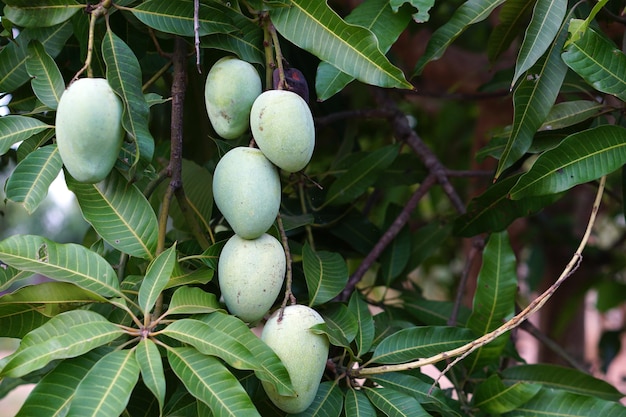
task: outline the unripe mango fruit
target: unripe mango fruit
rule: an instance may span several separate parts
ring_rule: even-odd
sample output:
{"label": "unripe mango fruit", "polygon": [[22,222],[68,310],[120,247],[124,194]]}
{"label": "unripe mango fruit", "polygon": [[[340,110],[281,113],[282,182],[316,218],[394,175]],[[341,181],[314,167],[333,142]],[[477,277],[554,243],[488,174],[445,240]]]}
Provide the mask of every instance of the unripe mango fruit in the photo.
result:
{"label": "unripe mango fruit", "polygon": [[249,117],[252,104],[262,91],[261,79],[255,68],[249,63],[231,56],[220,59],[213,65],[208,74],[205,85],[205,102],[210,122],[218,135],[225,139],[234,139],[243,134],[249,128]]}
{"label": "unripe mango fruit", "polygon": [[213,178],[213,194],[215,203],[236,234],[245,239],[254,239],[260,236],[270,228],[277,216],[279,210],[281,195],[280,179],[276,168],[263,154],[259,149],[247,147],[236,147],[227,152],[219,161],[216,167]]}
{"label": "unripe mango fruit", "polygon": [[227,242],[223,248],[219,258],[218,267],[219,284],[224,301],[229,311],[246,322],[256,322],[264,316],[274,303],[282,287],[286,268],[286,262],[285,253],[281,243],[271,235],[265,234],[254,240],[243,239],[235,234]]}
{"label": "unripe mango fruit", "polygon": [[285,308],[281,321],[278,321],[280,310],[276,311],[268,320],[263,329],[261,338],[267,345],[271,347],[284,364],[290,376],[296,396],[284,396],[279,394],[272,384],[262,381],[262,385],[271,401],[279,408],[288,413],[298,413],[307,409],[313,401],[318,390],[321,378],[324,372],[329,350],[329,341],[326,335],[313,333],[309,328],[325,321],[315,310],[303,305],[290,305]]}
{"label": "unripe mango fruit", "polygon": [[56,116],[56,140],[61,158],[67,170],[73,178],[80,182],[94,183],[102,180],[111,172],[121,148],[124,132],[121,123],[123,108],[122,102],[112,89],[106,79],[100,78],[82,78],[71,84],[64,92],[59,100]]}
{"label": "unripe mango fruit", "polygon": [[253,103],[250,115],[250,125],[253,136],[258,146],[268,159],[280,168],[288,172],[294,172],[299,171],[305,167],[311,159],[315,143],[315,131],[313,119],[310,109],[304,99],[294,92],[283,90],[268,90],[261,94]]}

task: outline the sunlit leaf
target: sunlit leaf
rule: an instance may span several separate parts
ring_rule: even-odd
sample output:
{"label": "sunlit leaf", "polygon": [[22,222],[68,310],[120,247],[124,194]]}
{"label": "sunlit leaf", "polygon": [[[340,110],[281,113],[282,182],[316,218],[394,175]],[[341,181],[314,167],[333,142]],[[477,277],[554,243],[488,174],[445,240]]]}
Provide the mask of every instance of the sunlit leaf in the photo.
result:
{"label": "sunlit leaf", "polygon": [[63,164],[55,143],[38,149],[30,154],[17,165],[6,184],[6,197],[15,202],[22,203],[27,212],[31,214],[35,211],[44,200],[47,195],[48,189],[50,185],[56,178],[61,170]]}
{"label": "sunlit leaf", "polygon": [[31,85],[35,94],[40,101],[51,109],[56,109],[61,96],[65,89],[65,84],[61,74],[55,62],[46,51],[43,45],[38,40],[32,40],[28,46],[28,57],[26,61],[26,68],[31,78]]}
{"label": "sunlit leaf", "polygon": [[379,343],[375,350],[370,362],[377,363],[397,363],[406,362],[420,358],[426,357],[459,347],[469,342],[475,338],[473,333],[470,329],[442,326],[424,326],[420,327],[414,327],[401,330],[389,336]]}
{"label": "sunlit leaf", "polygon": [[626,131],[623,127],[612,125],[604,125],[575,133],[566,138],[560,145],[543,153],[535,162],[529,171],[523,175],[512,189],[510,195],[512,199],[557,193],[568,189],[574,186],[599,178],[616,170],[626,163],[626,143],[624,139]]}
{"label": "sunlit leaf", "polygon": [[85,376],[78,386],[66,417],[109,416],[117,416],[122,414],[130,398],[132,392],[139,378],[140,369],[135,357],[135,350],[131,349],[115,350],[107,354],[96,363]]}
{"label": "sunlit leaf", "polygon": [[25,140],[38,133],[50,127],[49,126],[37,119],[31,117],[14,115],[7,115],[9,116],[0,117],[0,154],[3,154],[7,152],[11,146],[17,142]]}
{"label": "sunlit leaf", "polygon": [[342,19],[329,7],[325,1],[311,0],[279,0],[270,11],[270,15],[272,22],[280,34],[299,47],[308,51],[346,73],[365,83],[383,87],[390,87],[412,89],[412,85],[405,79],[404,75],[400,69],[392,65],[379,49],[377,40],[373,33],[367,29],[359,26],[348,24]]}
{"label": "sunlit leaf", "polygon": [[303,249],[303,267],[309,295],[309,306],[313,306],[324,303],[335,297],[343,290],[348,279],[348,269],[346,263],[339,253],[324,251],[314,251],[307,242]]}
{"label": "sunlit leaf", "polygon": [[156,249],[158,227],[156,216],[149,202],[134,184],[130,184],[115,170],[104,180],[95,184],[81,183],[66,175],[66,182],[69,189],[75,193],[82,213],[84,217],[104,240],[115,248],[130,255],[142,258],[151,259]]}
{"label": "sunlit leaf", "polygon": [[59,24],[69,19],[72,15],[85,7],[84,5],[80,4],[73,0],[54,0],[24,1],[10,1],[3,1],[6,5],[3,11],[6,18],[16,25],[23,27],[47,27]]}
{"label": "sunlit leaf", "polygon": [[414,75],[421,74],[425,66],[431,61],[439,59],[444,53],[448,46],[470,26],[486,19],[496,7],[503,3],[505,0],[468,0],[461,5],[447,22],[433,33],[429,41],[425,51],[418,61],[414,70]]}
{"label": "sunlit leaf", "polygon": [[211,409],[214,415],[222,417],[261,417],[252,403],[247,393],[229,370],[214,357],[204,355],[192,348],[170,348],[167,352],[170,365],[178,377],[192,395],[207,404]]}
{"label": "sunlit leaf", "polygon": [[210,313],[215,311],[221,309],[219,303],[215,294],[207,292],[197,287],[182,286],[175,291],[169,303],[167,314],[195,314]]}
{"label": "sunlit leaf", "polygon": [[567,0],[538,0],[535,4],[531,21],[527,28],[518,56],[516,63],[515,73],[511,84],[514,85],[519,77],[526,71],[533,66],[550,46],[557,34],[567,11]]}
{"label": "sunlit leaf", "polygon": [[0,242],[0,258],[5,263],[15,268],[41,274],[57,280],[73,283],[85,289],[104,297],[121,296],[117,277],[115,272],[106,260],[83,246],[75,244],[60,244],[39,236],[29,235],[14,235]]}
{"label": "sunlit leaf", "polygon": [[590,27],[584,33],[579,40],[570,44],[562,54],[562,58],[568,66],[598,91],[614,95],[626,102],[626,80],[623,75],[626,71],[626,55],[609,40]]}
{"label": "sunlit leaf", "polygon": [[139,290],[138,299],[139,304],[142,309],[144,314],[149,314],[153,307],[157,299],[167,284],[173,271],[177,256],[176,245],[174,245],[169,248],[157,256],[149,265]]}

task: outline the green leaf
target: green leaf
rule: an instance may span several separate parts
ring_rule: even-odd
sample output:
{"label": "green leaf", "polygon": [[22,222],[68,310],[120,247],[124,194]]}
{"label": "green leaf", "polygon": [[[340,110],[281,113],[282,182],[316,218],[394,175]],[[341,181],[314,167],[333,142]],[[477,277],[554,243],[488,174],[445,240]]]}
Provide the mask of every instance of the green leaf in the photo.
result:
{"label": "green leaf", "polygon": [[347,390],[345,397],[344,408],[346,416],[361,417],[376,417],[376,411],[366,395],[363,391],[351,388]]}
{"label": "green leaf", "polygon": [[21,31],[19,35],[14,42],[11,42],[0,50],[0,91],[5,92],[13,92],[19,87],[29,81],[30,77],[26,69],[26,62],[28,57],[27,46],[31,40],[39,40],[44,47],[47,53],[52,57],[56,57],[60,52],[68,39],[73,33],[73,29],[70,22],[66,22],[59,25],[47,28],[27,28]]}
{"label": "green leaf", "polygon": [[123,413],[139,377],[140,369],[136,359],[134,348],[124,350],[116,350],[106,355],[93,366],[78,386],[66,417],[98,417],[117,416]]}
{"label": "green leaf", "polygon": [[599,398],[578,395],[564,391],[552,389],[543,389],[529,401],[505,416],[510,417],[523,415],[524,416],[549,417],[559,416],[576,417],[595,417],[599,416],[608,417],[620,417],[624,415],[624,406],[618,402],[607,401]]}
{"label": "green leaf", "polygon": [[433,6],[436,0],[390,0],[390,4],[394,12],[398,12],[403,4],[408,3],[419,10],[417,11],[419,12],[413,13],[413,20],[418,23],[424,23],[428,21],[430,17],[429,15],[429,11]]}
{"label": "green leaf", "polygon": [[564,63],[598,91],[614,95],[626,102],[626,79],[622,76],[626,71],[626,57],[622,51],[616,48],[615,44],[590,27],[584,33],[580,39],[570,44],[566,50],[561,55]]}
{"label": "green leaf", "polygon": [[21,271],[5,264],[0,260],[0,292],[4,292],[12,287],[17,288],[21,281],[28,278],[33,275],[28,271]]}
{"label": "green leaf", "polygon": [[614,387],[605,381],[595,378],[587,373],[561,366],[545,364],[533,364],[529,365],[519,365],[505,369],[501,374],[503,381],[507,386],[519,382],[525,382],[541,384],[545,387],[565,390],[582,395],[604,399],[610,401],[620,401],[624,396]]}
{"label": "green leaf", "polygon": [[363,27],[348,24],[343,20],[324,2],[317,0],[278,0],[275,7],[271,4],[270,13],[270,18],[279,33],[291,42],[357,79],[365,83],[382,87],[390,87],[412,89],[413,87],[405,78],[401,70],[391,64],[378,47],[378,41],[372,32]]}
{"label": "green leaf", "polygon": [[416,231],[411,233],[411,251],[408,267],[411,271],[420,265],[433,253],[444,244],[445,240],[449,237],[452,230],[451,225],[443,222],[431,221]]}
{"label": "green leaf", "polygon": [[[393,3],[388,0],[369,0],[362,3],[352,10],[349,15],[345,17],[345,23],[361,26],[371,31],[377,37],[379,49],[386,54],[398,37],[406,27],[410,19],[410,14],[407,8],[398,9],[398,5],[392,10]],[[342,72],[330,63],[322,61],[318,66],[315,81],[316,85],[317,99],[321,101],[328,99],[354,80],[354,77]]]}
{"label": "green leaf", "polygon": [[[473,311],[467,323],[467,327],[473,330],[477,335],[481,336],[497,328],[515,314],[515,302],[517,291],[517,275],[516,271],[517,265],[515,255],[510,245],[507,231],[490,235],[483,252],[481,269],[478,276],[477,289],[473,301]],[[499,359],[509,337],[508,333],[486,345],[477,349],[466,362],[471,371],[487,363]]]}
{"label": "green leaf", "polygon": [[345,304],[334,303],[326,310],[322,314],[325,322],[312,327],[313,332],[317,334],[323,333],[328,335],[331,344],[348,348],[356,336],[358,329],[358,323],[354,314],[347,308]]}
{"label": "green leaf", "polygon": [[87,290],[104,297],[118,297],[122,296],[115,271],[106,260],[83,246],[75,244],[60,244],[39,236],[29,235],[14,235],[0,242],[0,258],[5,263],[15,268],[41,274],[57,280],[73,283]]}
{"label": "green leaf", "polygon": [[309,299],[309,306],[313,306],[325,303],[333,298],[337,295],[344,289],[348,279],[348,269],[346,263],[340,254],[326,251],[314,251],[307,242],[303,248],[302,259],[303,267],[308,289]]}
{"label": "green leaf", "polygon": [[4,17],[16,25],[27,28],[32,27],[47,27],[59,24],[67,20],[78,11],[86,7],[73,0],[40,0],[35,2],[31,1],[9,1],[3,2],[7,5],[4,8]]}
{"label": "green leaf", "polygon": [[499,23],[490,34],[487,46],[487,53],[491,62],[493,62],[503,53],[508,49],[513,41],[518,36],[522,29],[526,27],[527,23],[531,16],[536,0],[509,0],[504,3],[500,10],[498,15]]}
{"label": "green leaf", "polygon": [[522,176],[512,189],[510,195],[511,199],[518,199],[529,196],[535,196],[561,192],[580,184],[599,178],[616,170],[626,163],[626,144],[624,137],[626,131],[623,127],[612,125],[603,125],[590,129],[575,133],[569,136],[558,146],[540,155],[528,172]]}
{"label": "green leaf", "polygon": [[23,376],[33,371],[40,369],[54,360],[75,357],[83,354],[95,348],[106,344],[120,337],[124,332],[116,325],[110,322],[97,313],[85,310],[72,310],[55,316],[43,325],[25,336],[18,350],[11,355],[0,374],[4,376],[15,377]]}
{"label": "green leaf", "polygon": [[26,286],[12,293],[6,294],[0,297],[0,311],[6,311],[6,306],[17,305],[33,306],[40,312],[48,316],[53,316],[58,314],[63,311],[95,302],[105,302],[106,299],[92,292],[83,289],[73,284],[62,282],[56,282],[52,281],[33,285]]}
{"label": "green leaf", "polygon": [[188,270],[184,269],[177,263],[174,268],[172,275],[166,286],[166,289],[179,286],[198,284],[202,285],[212,281],[215,270],[203,267],[192,270]]}
{"label": "green leaf", "polygon": [[431,417],[415,398],[403,393],[384,387],[376,388],[364,387],[365,393],[375,407],[383,412],[389,417]]}
{"label": "green leaf", "polygon": [[156,344],[151,339],[142,339],[137,345],[135,349],[135,356],[139,367],[141,371],[142,381],[154,395],[158,402],[161,414],[165,402],[166,386],[163,364],[159,350]]}
{"label": "green leaf", "polygon": [[331,417],[339,417],[343,407],[343,395],[340,388],[338,387],[337,382],[325,381],[319,385],[318,390],[314,399],[310,406],[303,412],[295,414],[290,414],[290,416],[297,417],[316,417],[320,416]]}
{"label": "green leaf", "polygon": [[66,175],[66,182],[69,189],[75,193],[84,218],[89,222],[100,236],[113,247],[130,255],[150,260],[154,255],[157,243],[158,224],[156,216],[149,202],[134,184],[130,184],[114,169],[105,180],[95,184],[88,184],[79,182]]}
{"label": "green leaf", "polygon": [[427,382],[414,376],[404,373],[393,372],[370,376],[372,380],[383,386],[408,395],[417,399],[420,404],[427,410],[436,412],[442,415],[448,416],[461,417],[465,415],[460,409],[459,404],[448,396],[445,391],[436,387],[433,382]]}
{"label": "green leaf", "polygon": [[246,348],[256,360],[252,363],[256,378],[273,384],[281,395],[294,395],[294,393],[289,374],[279,358],[273,350],[247,327],[241,320],[231,315],[220,313],[214,313],[212,314],[204,315],[201,320],[207,324],[216,332],[220,332],[234,338]]}
{"label": "green leaf", "polygon": [[351,296],[349,302],[348,307],[355,317],[358,327],[356,337],[356,342],[358,350],[357,356],[361,356],[369,351],[373,342],[375,331],[374,322],[370,311],[367,302],[363,300],[361,294],[356,290]]}
{"label": "green leaf", "polygon": [[[183,36],[194,37],[194,2],[190,0],[181,0],[165,2],[158,0],[150,0],[142,3],[130,10],[135,17],[148,26],[159,31]],[[199,36],[203,36],[216,33],[230,33],[238,29],[230,23],[229,16],[219,7],[215,4],[208,5],[200,2],[198,12],[198,32]]]}
{"label": "green leaf", "polygon": [[138,299],[139,306],[142,308],[144,315],[148,315],[154,306],[157,299],[166,286],[169,280],[175,265],[177,257],[176,244],[169,248],[158,255],[149,265],[139,290]]}
{"label": "green leaf", "polygon": [[218,49],[235,54],[241,59],[251,63],[265,65],[265,56],[262,48],[263,38],[263,32],[260,26],[256,24],[246,17],[237,13],[231,13],[232,24],[240,30],[236,32],[218,33],[202,37],[200,42],[201,48],[209,48]]}
{"label": "green leaf", "polygon": [[120,96],[124,104],[124,110],[122,118],[122,126],[131,137],[135,145],[134,161],[129,161],[133,175],[140,159],[149,163],[152,159],[154,151],[154,140],[149,130],[149,106],[141,89],[142,83],[142,77],[141,68],[136,57],[127,44],[110,30],[108,29],[102,43],[102,53],[106,66],[106,77],[113,90]]}
{"label": "green leaf", "polygon": [[191,394],[208,405],[215,416],[224,417],[229,416],[236,417],[261,417],[252,403],[248,395],[238,381],[225,366],[213,357],[204,355],[192,348],[169,348],[168,353],[168,359],[172,369]]}
{"label": "green leaf", "polygon": [[[402,274],[411,258],[411,233],[408,227],[403,227],[382,253],[379,260],[380,264],[380,272],[385,286],[390,287],[393,282]],[[387,210],[384,230],[387,230],[401,213],[401,207],[394,205],[390,205]]]}
{"label": "green leaf", "polygon": [[595,116],[606,108],[603,104],[596,101],[586,100],[574,100],[555,104],[551,109],[548,115],[539,130],[557,130],[575,125]]}
{"label": "green leaf", "polygon": [[499,177],[503,171],[511,166],[528,151],[535,134],[547,117],[557,97],[566,74],[567,67],[559,56],[566,38],[566,33],[564,29],[557,39],[547,51],[545,57],[529,70],[514,92],[514,120],[510,135],[499,162],[495,177]]}
{"label": "green leaf", "polygon": [[76,388],[87,373],[104,354],[109,349],[103,348],[97,348],[92,351],[75,358],[64,360],[51,371],[47,374],[36,384],[18,413],[16,417],[44,416],[50,417],[65,417],[68,407],[75,394]]}
{"label": "green leaf", "polygon": [[461,5],[447,22],[433,33],[428,43],[425,51],[418,61],[414,70],[414,75],[421,74],[426,64],[441,57],[449,45],[471,25],[485,20],[495,8],[504,2],[504,0],[468,0]]}
{"label": "green leaf", "polygon": [[11,200],[18,203],[22,203],[27,212],[31,214],[35,211],[44,200],[47,195],[48,189],[51,183],[55,180],[62,168],[63,163],[59,154],[56,144],[52,144],[38,149],[30,154],[17,165],[6,184],[6,197]]}
{"label": "green leaf", "polygon": [[538,384],[519,382],[506,387],[497,374],[493,374],[485,381],[479,384],[476,388],[473,399],[473,404],[482,411],[491,414],[499,415],[516,409],[528,401],[539,392],[542,386]]}
{"label": "green leaf", "polygon": [[[445,326],[455,307],[453,302],[439,301],[423,299],[417,299],[414,295],[408,294],[404,301],[404,307],[408,313],[418,319],[420,323],[428,325]],[[461,306],[457,313],[457,323],[463,325],[466,323],[469,318],[471,311],[464,306]]]}
{"label": "green leaf", "polygon": [[17,161],[19,162],[26,158],[28,155],[37,149],[46,145],[55,135],[55,129],[47,129],[34,135],[20,143],[17,149]]}
{"label": "green leaf", "polygon": [[509,195],[510,190],[517,182],[522,174],[516,175],[503,179],[489,186],[485,192],[471,200],[467,208],[467,212],[456,219],[454,223],[454,233],[459,236],[468,237],[475,236],[481,233],[493,233],[503,231],[515,220],[535,213],[559,199],[562,194],[553,194],[542,196],[524,198],[517,200],[510,200]]}
{"label": "green leaf", "polygon": [[390,335],[380,342],[376,348],[373,355],[369,362],[374,363],[381,363],[385,364],[406,362],[433,355],[459,347],[473,340],[474,336],[473,332],[468,329],[444,326],[424,326],[418,327],[406,328]]}
{"label": "green leaf", "polygon": [[[213,206],[212,183],[212,176],[206,168],[202,167],[191,161],[183,159],[182,166],[182,180],[184,185],[185,195],[188,207],[196,216],[203,230],[211,230],[210,224]],[[173,219],[175,227],[184,230],[188,225],[178,203],[170,206],[170,215]],[[165,183],[163,188],[163,192],[169,184]]]}
{"label": "green leaf", "polygon": [[14,115],[7,115],[9,116],[0,117],[0,154],[5,154],[14,143],[25,140],[38,133],[50,127],[49,126],[37,119],[31,117]]}
{"label": "green leaf", "polygon": [[46,51],[43,45],[38,40],[32,40],[28,46],[28,57],[26,61],[26,67],[28,74],[32,77],[31,84],[33,90],[39,100],[45,105],[52,109],[56,109],[61,96],[65,89],[65,84],[62,75],[55,62]]}
{"label": "green leaf", "polygon": [[352,202],[367,190],[376,180],[380,173],[391,165],[398,155],[398,145],[389,145],[367,154],[361,159],[352,163],[345,173],[342,174],[330,187],[324,204],[339,205]]}
{"label": "green leaf", "polygon": [[182,286],[175,291],[170,301],[167,312],[168,315],[175,314],[196,314],[211,313],[221,309],[219,303],[215,294],[207,292],[197,287]]}
{"label": "green leaf", "polygon": [[519,77],[525,72],[533,66],[550,46],[558,33],[567,11],[567,0],[537,0],[534,9],[531,21],[527,28],[518,56],[514,75],[512,80],[511,85],[515,85]]}
{"label": "green leaf", "polygon": [[13,304],[0,307],[0,335],[3,337],[22,338],[31,331],[41,326],[49,320],[49,317],[41,313],[39,308],[35,306],[25,305],[17,305]]}

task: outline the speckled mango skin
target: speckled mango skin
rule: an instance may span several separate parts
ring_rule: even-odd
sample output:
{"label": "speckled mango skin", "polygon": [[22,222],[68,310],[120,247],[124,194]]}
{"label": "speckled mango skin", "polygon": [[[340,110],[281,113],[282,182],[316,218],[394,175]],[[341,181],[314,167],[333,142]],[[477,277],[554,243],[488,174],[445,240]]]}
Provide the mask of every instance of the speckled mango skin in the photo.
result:
{"label": "speckled mango skin", "polygon": [[241,238],[237,235],[233,235],[224,246],[220,255],[218,265],[218,274],[220,290],[229,311],[244,321],[252,323],[261,319],[268,311],[274,303],[283,285],[286,267],[285,253],[281,243],[271,235],[263,234],[259,238],[251,240]]}
{"label": "speckled mango skin", "polygon": [[267,158],[280,168],[288,172],[296,172],[301,170],[310,162],[315,144],[315,131],[313,119],[310,109],[304,99],[294,92],[283,90],[268,90],[261,94],[253,103],[250,115],[250,125],[253,136],[258,146],[263,152]]}
{"label": "speckled mango skin", "polygon": [[249,63],[231,56],[220,59],[213,65],[208,74],[205,84],[205,103],[210,122],[218,135],[225,139],[234,139],[246,132],[249,126],[249,117],[252,104],[262,91],[262,85],[260,77],[255,68]]}
{"label": "speckled mango skin", "polygon": [[56,114],[55,126],[56,132],[56,141],[61,158],[67,170],[73,178],[80,182],[89,183],[95,183],[104,179],[112,170],[121,149],[124,132],[121,123],[123,108],[122,102],[112,89],[106,79],[100,78],[82,78],[71,84],[64,92],[60,98]]}
{"label": "speckled mango skin", "polygon": [[227,152],[220,160],[216,167],[213,178],[213,194],[215,203],[228,222],[235,233],[245,239],[255,239],[262,235],[271,227],[277,216],[279,210],[281,195],[281,185],[277,169],[263,154],[259,149],[247,147],[236,147]]}
{"label": "speckled mango skin", "polygon": [[269,318],[262,331],[261,339],[274,350],[285,366],[290,376],[296,396],[287,396],[279,395],[272,384],[262,381],[263,386],[268,396],[277,407],[288,413],[294,414],[306,410],[312,403],[316,395],[329,353],[329,342],[326,335],[312,333],[309,328],[325,321],[315,310],[303,305],[292,305],[286,307],[281,322],[277,321],[280,309]]}

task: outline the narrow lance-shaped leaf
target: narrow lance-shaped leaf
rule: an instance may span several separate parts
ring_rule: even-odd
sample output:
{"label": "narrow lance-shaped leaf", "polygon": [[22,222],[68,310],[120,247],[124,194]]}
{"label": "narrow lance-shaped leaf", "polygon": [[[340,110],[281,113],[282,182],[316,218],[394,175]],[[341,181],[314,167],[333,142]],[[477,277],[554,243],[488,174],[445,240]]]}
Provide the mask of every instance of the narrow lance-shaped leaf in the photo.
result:
{"label": "narrow lance-shaped leaf", "polygon": [[343,304],[332,304],[328,309],[324,311],[323,317],[325,322],[315,325],[310,330],[317,334],[322,333],[327,334],[331,343],[336,346],[349,347],[351,342],[353,341],[358,331],[358,324],[355,314]]}
{"label": "narrow lance-shaped leaf", "polygon": [[510,135],[499,162],[495,177],[497,178],[527,152],[532,143],[532,139],[548,115],[556,99],[567,72],[567,67],[563,62],[560,55],[567,34],[564,29],[557,39],[547,51],[545,56],[533,67],[526,74],[526,78],[521,81],[514,93],[514,120]]}
{"label": "narrow lance-shaped leaf", "polygon": [[214,357],[204,355],[192,348],[170,348],[167,352],[171,368],[192,395],[208,405],[215,416],[226,417],[261,417],[246,392],[231,372]]}
{"label": "narrow lance-shaped leaf", "polygon": [[527,28],[517,59],[515,73],[511,84],[514,85],[519,77],[527,70],[533,66],[549,47],[553,42],[558,32],[567,11],[567,0],[537,0],[534,9],[531,21]]}
{"label": "narrow lance-shaped leaf", "polygon": [[106,64],[106,77],[113,90],[121,97],[124,104],[124,110],[122,120],[123,127],[133,140],[136,146],[134,161],[130,162],[133,174],[140,160],[151,162],[154,151],[154,140],[149,130],[149,107],[141,89],[142,83],[141,69],[137,58],[125,42],[108,29],[102,43],[102,54]]}
{"label": "narrow lance-shaped leaf", "polygon": [[532,13],[536,0],[510,0],[505,2],[498,13],[499,23],[490,34],[487,46],[487,54],[492,63],[503,53],[508,49],[513,41],[525,27]]}
{"label": "narrow lance-shaped leaf", "polygon": [[42,326],[32,331],[25,337],[17,351],[11,355],[0,373],[4,376],[19,377],[41,368],[54,360],[75,357],[85,353],[97,347],[102,346],[120,337],[124,333],[120,328],[95,312],[84,310],[72,310],[56,316]]}
{"label": "narrow lance-shaped leaf", "polygon": [[145,197],[134,184],[130,184],[114,169],[109,176],[101,182],[94,184],[80,183],[69,176],[65,178],[69,189],[75,193],[84,218],[88,221],[105,241],[115,248],[130,255],[142,258],[151,259],[156,249],[158,228],[156,216],[150,204]]}
{"label": "narrow lance-shaped leaf", "polygon": [[495,415],[499,415],[516,409],[537,394],[541,388],[541,384],[536,384],[519,382],[509,386],[505,385],[497,374],[492,374],[487,380],[479,384],[474,393],[473,404],[482,411]]}
{"label": "narrow lance-shaped leaf", "polygon": [[45,123],[37,119],[31,117],[15,115],[7,115],[9,116],[0,117],[0,154],[5,154],[14,143],[25,140],[38,133],[50,127]]}
{"label": "narrow lance-shaped leaf", "polygon": [[538,158],[528,172],[522,176],[512,189],[510,195],[512,199],[557,193],[568,189],[576,185],[597,179],[616,170],[626,163],[626,143],[624,139],[626,131],[623,127],[612,125],[604,125],[573,134],[568,137],[557,147],[547,151]]}
{"label": "narrow lance-shaped leaf", "polygon": [[415,398],[403,393],[385,387],[375,388],[364,387],[365,393],[375,407],[390,417],[431,417]]}
{"label": "narrow lance-shaped leaf", "polygon": [[624,415],[624,405],[618,402],[610,401],[598,398],[580,395],[557,389],[548,389],[544,388],[527,402],[504,416],[516,416],[520,415],[542,417],[565,416],[588,417],[595,417],[599,416],[608,417],[620,417]]}
{"label": "narrow lance-shaped leaf", "polygon": [[154,395],[158,402],[161,413],[165,402],[166,386],[163,364],[159,350],[156,344],[151,339],[143,339],[135,349],[135,356],[139,367],[141,371],[142,381]]}
{"label": "narrow lance-shaped leaf", "polygon": [[[190,37],[194,36],[194,2],[190,0],[181,0],[165,2],[158,0],[146,1],[131,9],[132,14],[143,23],[152,28],[163,32]],[[216,6],[219,4],[205,4],[200,1],[198,11],[198,32],[199,36],[203,36],[215,33],[227,33],[239,30],[238,28],[232,25],[228,16],[223,9]]]}
{"label": "narrow lance-shaped leaf", "polygon": [[548,131],[569,127],[584,121],[596,115],[605,108],[605,105],[599,102],[591,100],[575,100],[558,103],[553,106],[540,129]]}
{"label": "narrow lance-shaped leaf", "polygon": [[14,235],[0,242],[0,258],[3,262],[16,268],[38,273],[57,280],[73,283],[87,290],[105,297],[118,297],[122,296],[115,271],[106,260],[83,246],[75,244],[60,244],[39,236],[29,235]]}
{"label": "narrow lance-shaped leaf", "polygon": [[32,27],[43,27],[54,26],[67,20],[74,14],[86,6],[80,4],[73,0],[42,0],[35,2],[5,1],[6,6],[3,11],[6,19],[19,26],[27,28]]}
{"label": "narrow lance-shaped leaf", "polygon": [[418,61],[414,70],[414,75],[421,74],[426,64],[441,57],[449,45],[471,25],[482,21],[486,19],[496,7],[503,3],[506,0],[468,0],[461,5],[454,13],[452,17],[442,26],[435,31],[431,37],[424,53]]}
{"label": "narrow lance-shaped leaf", "polygon": [[343,395],[336,381],[325,381],[320,384],[313,401],[309,407],[304,411],[293,416],[296,417],[330,416],[338,417],[341,413],[343,406]]}
{"label": "narrow lance-shaped leaf", "polygon": [[318,305],[330,300],[337,295],[343,290],[348,279],[348,269],[346,263],[340,254],[326,251],[315,251],[306,243],[303,249],[303,267],[309,294],[309,306]]}
{"label": "narrow lance-shaped leaf", "polygon": [[[345,17],[345,21],[350,24],[362,26],[369,30],[376,36],[380,50],[385,53],[389,50],[400,34],[406,27],[410,19],[409,8],[398,9],[397,5],[394,11],[388,0],[370,0],[362,3],[354,9]],[[318,66],[315,81],[318,100],[325,100],[340,91],[355,78],[343,72],[328,62],[322,61]]]}
{"label": "narrow lance-shaped leaf", "polygon": [[236,32],[218,33],[202,37],[200,41],[202,48],[212,48],[227,51],[236,54],[239,58],[248,62],[264,65],[265,61],[264,54],[262,47],[263,41],[263,32],[260,26],[251,21],[246,17],[237,13],[232,16],[232,23],[240,30]]}
{"label": "narrow lance-shaped leaf", "polygon": [[348,74],[365,83],[383,87],[391,87],[413,89],[412,85],[406,80],[401,70],[390,63],[380,50],[375,36],[369,30],[359,26],[348,24],[342,19],[330,8],[325,1],[311,0],[282,0],[271,6],[270,15],[272,22],[280,34],[293,43]]}
{"label": "narrow lance-shaped leaf", "polygon": [[62,168],[63,163],[59,154],[56,144],[52,144],[38,149],[31,153],[17,165],[6,184],[6,197],[15,202],[22,203],[27,212],[31,214],[35,211],[44,200],[46,196],[51,183],[55,180]]}
{"label": "narrow lance-shaped leaf", "polygon": [[589,84],[599,91],[613,95],[626,102],[626,80],[623,75],[626,71],[626,55],[609,40],[590,27],[584,33],[580,39],[570,44],[562,55],[563,61]]}
{"label": "narrow lance-shaped leaf", "polygon": [[148,268],[145,276],[140,287],[138,297],[139,305],[142,309],[145,315],[149,314],[157,299],[167,284],[169,280],[175,265],[177,253],[175,244],[157,256],[151,263]]}
{"label": "narrow lance-shaped leaf", "polygon": [[26,61],[26,66],[28,73],[32,78],[31,85],[36,96],[42,103],[52,109],[56,109],[61,96],[65,89],[65,84],[62,75],[55,62],[46,51],[42,43],[36,40],[32,40],[28,46],[28,57]]}
{"label": "narrow lance-shaped leaf", "polygon": [[49,373],[44,376],[42,380],[38,382],[27,398],[16,417],[46,416],[49,417],[62,417],[66,415],[68,407],[75,394],[76,388],[83,378],[101,357],[109,351],[109,348],[99,348],[78,357],[64,360]]}
{"label": "narrow lance-shaped leaf", "polygon": [[134,349],[127,349],[123,350],[116,350],[106,355],[93,366],[78,386],[66,417],[118,416],[123,413],[128,403],[131,394],[139,378],[140,369],[136,359]]}
{"label": "narrow lance-shaped leaf", "polygon": [[221,308],[215,294],[207,292],[197,287],[182,286],[176,290],[172,296],[168,307],[167,314],[196,314],[211,313]]}
{"label": "narrow lance-shaped leaf", "polygon": [[372,404],[363,391],[351,388],[346,391],[344,405],[345,414],[349,416],[360,417],[376,417],[376,411]]}
{"label": "narrow lance-shaped leaf", "polygon": [[359,357],[368,352],[372,345],[375,332],[374,322],[367,303],[363,300],[361,294],[356,290],[351,296],[349,301],[348,308],[354,315],[358,324],[358,329],[356,339]]}

